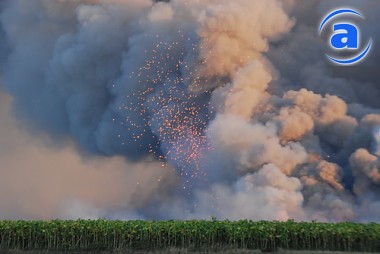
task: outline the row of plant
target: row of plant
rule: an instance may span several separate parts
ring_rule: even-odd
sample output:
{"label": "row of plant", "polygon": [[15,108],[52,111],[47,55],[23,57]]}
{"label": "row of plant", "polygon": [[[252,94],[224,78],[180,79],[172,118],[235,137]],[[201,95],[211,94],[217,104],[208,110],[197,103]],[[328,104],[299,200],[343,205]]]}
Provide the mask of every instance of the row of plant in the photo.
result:
{"label": "row of plant", "polygon": [[283,222],[249,221],[188,221],[122,221],[94,220],[60,221],[0,221],[0,250],[62,250],[66,251],[99,250],[111,251],[132,250],[161,250],[171,248],[194,250],[203,250],[215,251],[223,249],[249,249],[272,250],[279,248],[297,250],[359,251],[380,252],[380,225],[373,223],[368,224],[346,223],[333,223],[303,222],[299,223],[292,221]]}

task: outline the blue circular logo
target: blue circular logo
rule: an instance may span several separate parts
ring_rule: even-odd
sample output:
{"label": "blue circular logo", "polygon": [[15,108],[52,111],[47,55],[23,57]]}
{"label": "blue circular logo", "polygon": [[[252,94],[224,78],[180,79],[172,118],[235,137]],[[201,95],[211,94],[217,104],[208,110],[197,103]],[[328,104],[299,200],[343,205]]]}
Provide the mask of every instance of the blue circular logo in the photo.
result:
{"label": "blue circular logo", "polygon": [[361,13],[355,10],[351,9],[337,9],[327,15],[321,22],[319,29],[320,36],[329,23],[333,23],[332,28],[332,34],[329,41],[329,45],[335,52],[340,53],[344,50],[347,52],[353,52],[347,57],[343,57],[333,56],[326,54],[327,58],[334,63],[340,65],[353,65],[358,63],[366,57],[370,51],[373,44],[372,38],[370,38],[365,47],[360,47],[360,30],[357,25],[352,22],[332,22],[339,17],[347,16],[354,18],[359,18],[364,20],[365,18]]}

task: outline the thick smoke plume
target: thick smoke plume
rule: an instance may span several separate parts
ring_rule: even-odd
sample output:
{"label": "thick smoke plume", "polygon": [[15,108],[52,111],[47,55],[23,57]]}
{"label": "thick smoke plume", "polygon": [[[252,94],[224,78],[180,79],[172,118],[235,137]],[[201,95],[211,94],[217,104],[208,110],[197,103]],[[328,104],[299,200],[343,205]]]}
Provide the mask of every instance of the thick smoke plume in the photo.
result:
{"label": "thick smoke plume", "polygon": [[327,62],[324,56],[324,45],[317,32],[319,20],[332,8],[343,5],[355,7],[366,16],[362,34],[372,36],[377,42],[380,4],[371,0],[355,1],[251,0],[174,0],[167,2],[153,2],[149,0],[0,0],[0,73],[1,87],[0,200],[0,218],[66,218],[87,217],[162,219],[207,218],[214,216],[220,219],[316,220],[327,221],[380,221],[380,115],[378,59],[380,53],[376,46],[366,61],[355,67],[336,67]]}

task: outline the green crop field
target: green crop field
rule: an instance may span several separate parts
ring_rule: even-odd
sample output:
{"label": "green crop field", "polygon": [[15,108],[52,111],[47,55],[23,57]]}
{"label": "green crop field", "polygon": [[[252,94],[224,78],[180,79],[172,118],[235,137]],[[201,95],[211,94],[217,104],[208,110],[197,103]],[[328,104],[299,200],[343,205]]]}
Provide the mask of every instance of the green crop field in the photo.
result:
{"label": "green crop field", "polygon": [[244,220],[235,222],[227,221],[126,221],[91,220],[63,221],[56,220],[52,221],[0,221],[0,250],[5,251],[13,250],[58,251],[158,251],[173,249],[196,251],[217,251],[238,249],[272,251],[279,249],[288,250],[354,251],[380,252],[380,225],[373,223],[368,224],[346,223],[339,223],[335,224],[329,223],[306,222],[298,223],[293,221],[281,222],[270,222],[262,221],[256,222]]}

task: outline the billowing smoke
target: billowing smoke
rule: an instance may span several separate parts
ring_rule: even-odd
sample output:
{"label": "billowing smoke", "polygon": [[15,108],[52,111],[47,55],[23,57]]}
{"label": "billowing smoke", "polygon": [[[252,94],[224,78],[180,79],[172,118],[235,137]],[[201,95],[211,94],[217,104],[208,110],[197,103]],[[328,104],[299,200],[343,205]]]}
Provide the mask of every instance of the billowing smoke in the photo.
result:
{"label": "billowing smoke", "polygon": [[[1,177],[0,208],[0,218],[64,218],[87,217],[169,219],[198,218],[287,220],[285,219],[333,221],[349,220],[362,221],[380,221],[380,116],[378,60],[379,52],[375,47],[366,61],[355,67],[336,67],[327,62],[324,56],[324,46],[317,32],[318,23],[326,12],[337,6],[353,6],[367,16],[363,33],[377,39],[380,4],[371,0],[356,1],[248,0],[178,0],[154,2],[150,0],[1,0],[0,5],[1,14],[0,39],[0,78],[5,95],[1,95],[2,119],[18,118],[1,124],[1,133],[7,141],[0,144]],[[11,152],[4,148],[11,145],[17,148]],[[6,184],[22,179],[19,185]],[[8,110],[9,101],[12,96],[12,109]]]}

